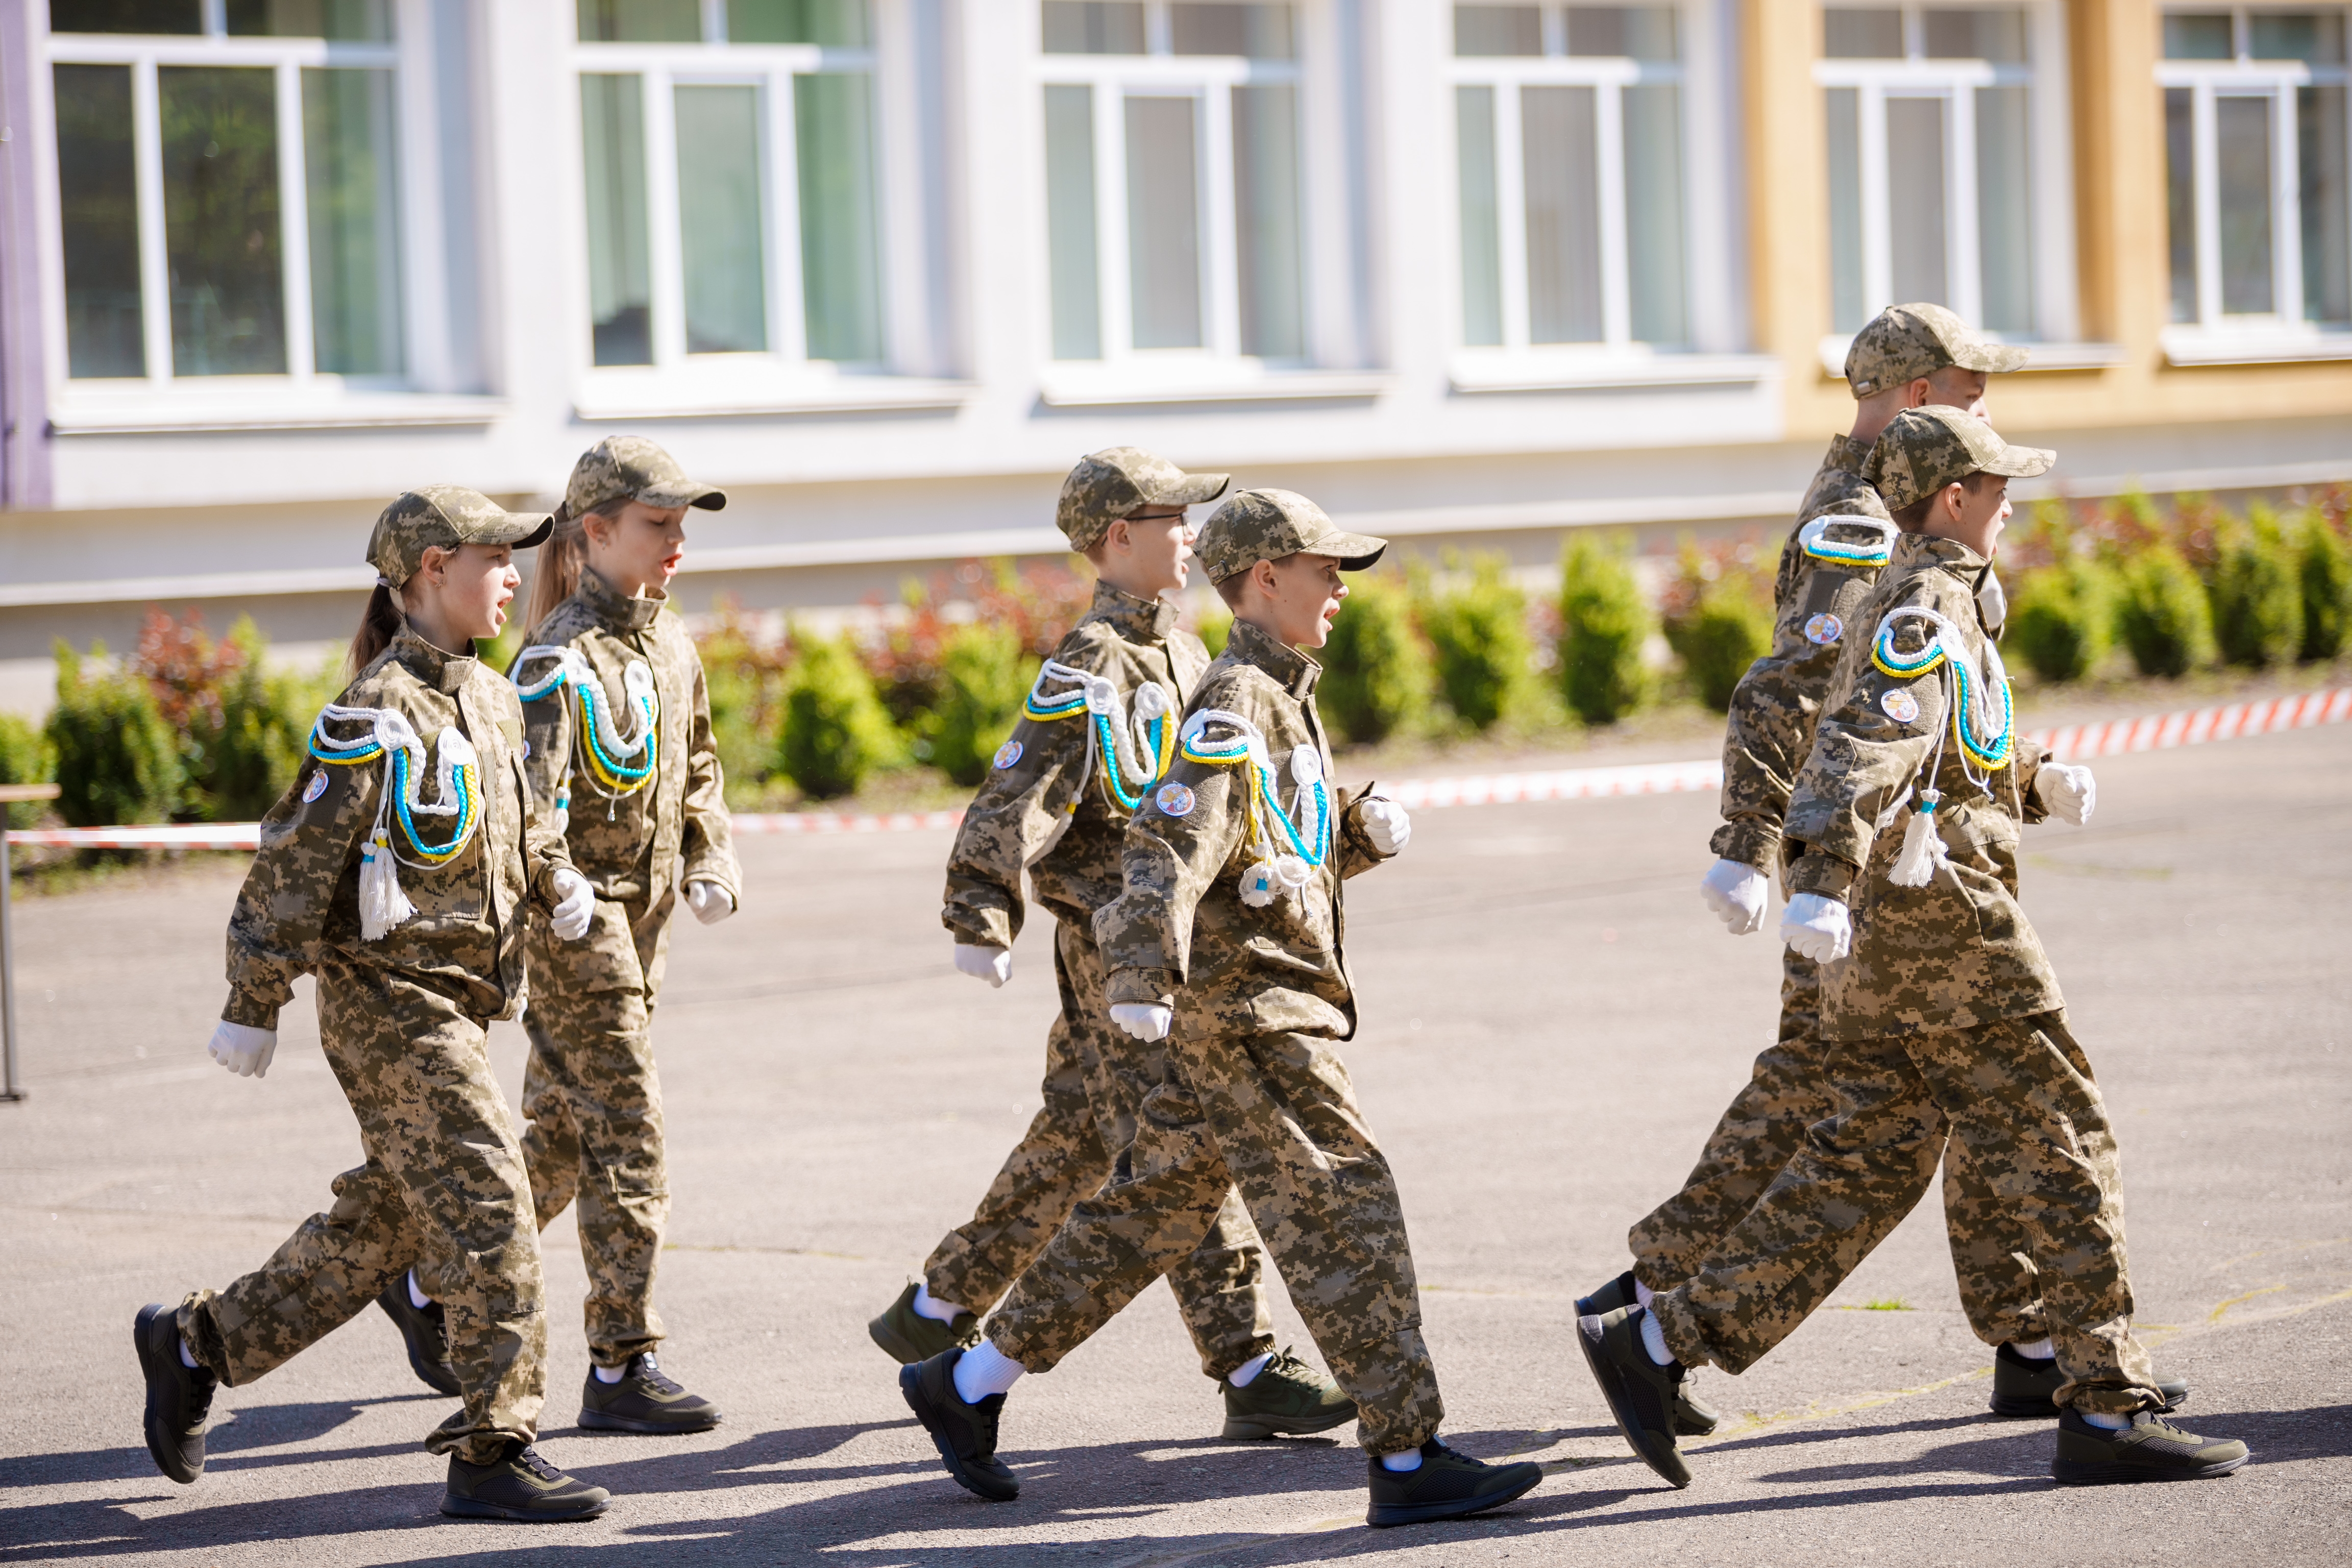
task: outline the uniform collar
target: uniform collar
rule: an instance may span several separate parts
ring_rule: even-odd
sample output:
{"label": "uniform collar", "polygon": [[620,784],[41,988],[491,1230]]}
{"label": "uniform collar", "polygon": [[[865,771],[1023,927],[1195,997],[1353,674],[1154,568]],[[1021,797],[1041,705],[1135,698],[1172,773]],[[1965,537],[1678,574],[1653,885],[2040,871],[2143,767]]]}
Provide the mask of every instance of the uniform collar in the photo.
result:
{"label": "uniform collar", "polygon": [[667,601],[667,594],[656,591],[655,595],[644,596],[625,595],[592,568],[583,565],[577,590],[578,595],[593,610],[603,628],[618,633],[639,632],[652,626]]}
{"label": "uniform collar", "polygon": [[1958,541],[1931,535],[1906,533],[1897,541],[1896,548],[1907,563],[1933,561],[1958,574],[1972,581],[1989,565],[1985,559]]}
{"label": "uniform collar", "polygon": [[1234,619],[1224,653],[1259,668],[1276,679],[1293,698],[1303,701],[1312,695],[1323,667],[1303,651],[1281,643],[1249,621]]}
{"label": "uniform collar", "polygon": [[1176,626],[1178,611],[1173,604],[1158,596],[1146,600],[1128,594],[1098,579],[1087,618],[1110,626],[1128,640],[1141,643],[1163,643]]}
{"label": "uniform collar", "polygon": [[1873,444],[1858,441],[1846,433],[1832,436],[1824,461],[1824,465],[1858,477],[1863,473],[1864,464],[1873,448]]}
{"label": "uniform collar", "polygon": [[443,693],[455,693],[462,688],[480,662],[471,655],[448,653],[425,639],[404,618],[403,629],[391,642],[389,653],[418,678]]}

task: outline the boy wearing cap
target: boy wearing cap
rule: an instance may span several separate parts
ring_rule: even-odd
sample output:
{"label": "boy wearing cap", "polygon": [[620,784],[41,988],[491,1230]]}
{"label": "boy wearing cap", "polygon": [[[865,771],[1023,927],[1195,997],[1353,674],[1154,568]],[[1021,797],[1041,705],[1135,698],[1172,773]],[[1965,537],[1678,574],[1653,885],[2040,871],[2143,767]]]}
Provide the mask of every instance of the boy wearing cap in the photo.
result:
{"label": "boy wearing cap", "polygon": [[2246,1462],[2244,1446],[2181,1433],[2158,1418],[2168,1399],[2131,1330],[2116,1143],[2104,1100],[2067,1024],[2054,973],[2017,900],[2016,845],[2029,790],[2063,819],[2084,821],[2095,798],[2089,770],[2045,763],[2032,784],[2019,778],[2007,679],[1975,595],[2008,513],[2006,479],[2046,472],[2053,454],[2004,445],[1987,425],[1955,408],[1927,407],[1899,414],[1881,437],[1866,472],[1905,531],[1859,624],[1870,630],[1843,661],[1787,815],[1794,856],[1782,938],[1822,968],[1822,1022],[1836,1111],[1818,1123],[1754,1208],[1700,1260],[1691,1278],[1651,1301],[1580,1318],[1578,1342],[1634,1451],[1677,1487],[1689,1481],[1671,1423],[1675,1392],[1687,1366],[1708,1361],[1736,1373],[1757,1362],[1818,1306],[1928,1187],[1948,1132],[2025,1233],[2062,1377],[2053,1476],[2062,1482],[2187,1479],[2228,1473]]}
{"label": "boy wearing cap", "polygon": [[1167,1040],[1168,1073],[1142,1103],[1134,1142],[1110,1184],[1077,1205],[969,1352],[956,1347],[901,1373],[901,1388],[958,1481],[984,1498],[1010,1500],[1020,1489],[994,1451],[1005,1392],[1024,1370],[1047,1371],[1202,1240],[1237,1185],[1326,1361],[1355,1405],[1370,1459],[1370,1524],[1388,1525],[1472,1514],[1521,1496],[1542,1477],[1534,1464],[1486,1467],[1436,1440],[1443,1407],[1421,1330],[1417,1289],[1394,1179],[1368,1130],[1337,1047],[1355,1034],[1356,1005],[1345,957],[1341,880],[1400,852],[1411,826],[1394,802],[1334,794],[1329,751],[1314,701],[1318,648],[1347,593],[1339,574],[1372,565],[1385,542],[1341,531],[1307,498],[1281,490],[1248,490],[1228,499],[1202,530],[1202,562],[1236,616],[1230,642],[1195,692],[1177,739],[1178,757],[1127,829],[1120,894],[1095,917],[1112,1022],[1142,1041]]}
{"label": "boy wearing cap", "polygon": [[[1114,447],[1086,457],[1064,481],[1055,523],[1099,573],[1091,607],[1042,669],[1021,719],[966,813],[950,857],[943,917],[961,972],[1001,986],[1024,919],[1023,870],[1055,921],[1054,965],[1062,1006],[1049,1030],[1042,1106],[968,1223],[950,1231],[895,1302],[868,1325],[871,1339],[904,1365],[978,1342],[978,1319],[1032,1263],[1077,1202],[1099,1189],[1135,1135],[1137,1107],[1164,1075],[1165,1047],[1131,1038],[1110,1026],[1092,917],[1119,892],[1119,854],[1127,823],[1168,768],[1180,717],[1210,662],[1204,646],[1175,625],[1176,607],[1164,597],[1189,581],[1194,534],[1185,510],[1223,494],[1226,474],[1190,474],[1137,447]],[[1320,1432],[1349,1419],[1354,1408],[1321,1372],[1275,1350],[1257,1235],[1231,1185],[1205,1236],[1167,1272],[1205,1374],[1220,1382],[1226,1438]]]}

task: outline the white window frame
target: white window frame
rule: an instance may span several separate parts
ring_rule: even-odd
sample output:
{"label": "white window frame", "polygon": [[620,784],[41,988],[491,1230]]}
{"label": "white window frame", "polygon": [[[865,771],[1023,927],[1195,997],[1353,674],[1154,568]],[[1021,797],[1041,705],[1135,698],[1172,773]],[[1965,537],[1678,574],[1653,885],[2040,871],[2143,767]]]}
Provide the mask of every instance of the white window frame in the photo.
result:
{"label": "white window frame", "polygon": [[[1913,0],[1902,5],[1906,57],[1900,60],[1816,58],[1812,77],[1817,92],[1845,87],[1857,89],[1864,319],[1894,303],[1886,175],[1885,100],[1890,97],[1937,99],[1946,104],[1946,272],[1951,310],[1972,324],[1983,319],[1973,93],[1983,87],[2023,87],[2028,89],[2034,312],[2032,332],[2013,335],[2020,342],[2071,345],[2079,331],[2073,208],[2064,8],[2057,0]],[[1925,58],[1924,13],[1929,9],[2024,10],[2029,57],[2023,65]],[[1847,336],[1841,331],[1823,343],[1824,360],[1833,345],[1841,362]],[[1825,5],[1822,9],[1897,9],[1888,5]],[[1826,282],[1832,259],[1825,249],[1822,258]]]}
{"label": "white window frame", "polygon": [[[2334,13],[2352,35],[2352,12],[2334,5],[2257,6],[2209,5],[2166,8],[2209,14],[2226,8],[2232,16],[2233,58],[2227,60],[2158,60],[2155,75],[2158,89],[2190,89],[2198,320],[2168,325],[2165,336],[2177,359],[2194,360],[2200,338],[2332,339],[2347,335],[2344,324],[2305,321],[2296,89],[2307,86],[2352,86],[2352,70],[2343,64],[2318,66],[2290,60],[2254,60],[2251,56],[2251,16],[2259,12]],[[2224,313],[2222,298],[2216,100],[2221,96],[2267,99],[2270,118],[2272,180],[2273,311],[2261,313]]]}

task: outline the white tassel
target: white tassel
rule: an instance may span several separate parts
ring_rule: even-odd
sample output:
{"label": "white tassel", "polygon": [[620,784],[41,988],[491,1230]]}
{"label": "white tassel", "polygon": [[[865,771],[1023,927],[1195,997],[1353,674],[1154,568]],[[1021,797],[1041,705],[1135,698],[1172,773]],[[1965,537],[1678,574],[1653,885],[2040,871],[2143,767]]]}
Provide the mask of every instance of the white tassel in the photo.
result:
{"label": "white tassel", "polygon": [[377,941],[417,912],[399,886],[396,865],[387,833],[379,826],[362,849],[362,861],[358,879],[358,910],[362,941]]}
{"label": "white tassel", "polygon": [[1946,848],[1936,828],[1934,814],[1941,795],[1929,787],[1921,791],[1918,805],[1911,818],[1889,879],[1897,887],[1918,888],[1927,886],[1946,858]]}
{"label": "white tassel", "polygon": [[1262,908],[1270,905],[1276,894],[1276,879],[1274,862],[1262,860],[1246,868],[1240,882],[1240,899],[1246,907]]}

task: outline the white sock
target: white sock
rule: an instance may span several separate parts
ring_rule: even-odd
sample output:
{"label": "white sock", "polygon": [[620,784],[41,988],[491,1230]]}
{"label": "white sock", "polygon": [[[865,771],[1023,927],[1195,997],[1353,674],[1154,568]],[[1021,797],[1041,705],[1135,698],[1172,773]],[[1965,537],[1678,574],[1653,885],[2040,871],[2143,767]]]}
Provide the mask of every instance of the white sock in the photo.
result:
{"label": "white sock", "polygon": [[1381,1456],[1381,1463],[1384,1470],[1393,1473],[1405,1473],[1419,1469],[1423,1462],[1423,1456],[1418,1447],[1396,1453]]}
{"label": "white sock", "polygon": [[623,1381],[627,1372],[627,1365],[609,1369],[600,1364],[592,1364],[593,1373],[598,1382],[609,1385],[617,1384]]}
{"label": "white sock", "polygon": [[919,1284],[912,1309],[920,1316],[941,1322],[951,1322],[956,1317],[966,1314],[966,1309],[951,1303],[942,1301],[931,1296],[926,1285]]}
{"label": "white sock", "polygon": [[179,1355],[184,1366],[191,1370],[198,1370],[200,1364],[192,1354],[186,1342],[183,1339],[177,1342]]}
{"label": "white sock", "polygon": [[1654,1299],[1654,1292],[1636,1277],[1634,1283],[1634,1288],[1638,1304],[1646,1310]]}
{"label": "white sock", "polygon": [[1246,1387],[1255,1377],[1269,1364],[1274,1358],[1273,1352],[1267,1352],[1257,1356],[1226,1375],[1226,1381],[1236,1388]]}
{"label": "white sock", "polygon": [[433,1304],[432,1299],[428,1297],[421,1290],[413,1268],[406,1274],[406,1289],[413,1307],[421,1310]]}
{"label": "white sock", "polygon": [[2116,1415],[2077,1409],[2076,1413],[2087,1424],[2101,1429],[2112,1431],[2127,1430],[2132,1425],[2132,1418],[2129,1415]]}
{"label": "white sock", "polygon": [[2046,1336],[2033,1342],[2012,1342],[2010,1347],[2015,1354],[2025,1358],[2038,1360],[2054,1359],[2054,1347],[2051,1338]]}
{"label": "white sock", "polygon": [[1653,1313],[1645,1311],[1643,1317],[1641,1333],[1643,1347],[1655,1364],[1663,1366],[1672,1363],[1675,1359],[1667,1346],[1656,1316]]}
{"label": "white sock", "polygon": [[1007,1392],[1026,1370],[1020,1363],[1003,1355],[990,1341],[983,1339],[978,1346],[963,1353],[953,1369],[953,1380],[958,1396],[967,1404],[975,1404],[990,1396]]}

